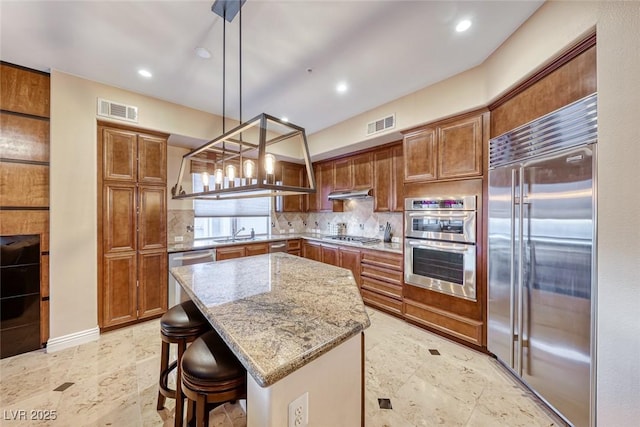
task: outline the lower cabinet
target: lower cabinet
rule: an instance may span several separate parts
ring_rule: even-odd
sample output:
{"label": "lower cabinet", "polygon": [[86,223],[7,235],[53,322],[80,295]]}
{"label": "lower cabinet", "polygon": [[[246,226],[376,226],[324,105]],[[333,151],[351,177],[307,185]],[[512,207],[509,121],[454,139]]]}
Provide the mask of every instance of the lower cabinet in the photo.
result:
{"label": "lower cabinet", "polygon": [[361,278],[360,274],[361,266],[361,253],[359,249],[340,246],[339,249],[339,265],[340,267],[348,269],[352,271],[355,280],[359,289],[361,285]]}
{"label": "lower cabinet", "polygon": [[336,266],[340,266],[339,263],[339,250],[337,246],[323,245],[321,247],[321,262],[329,264]]}
{"label": "lower cabinet", "polygon": [[293,239],[287,241],[287,253],[293,255],[297,256],[301,256],[301,239]]}
{"label": "lower cabinet", "polygon": [[402,317],[403,261],[402,255],[393,253],[378,251],[363,251],[361,261],[361,292],[363,300],[367,304],[397,316]]}
{"label": "lower cabinet", "polygon": [[138,301],[138,318],[143,319],[161,315],[167,310],[168,300],[167,302],[168,288],[167,279],[168,259],[166,252],[164,251],[148,251],[140,252],[138,256],[138,264],[139,276],[137,297]]}
{"label": "lower cabinet", "polygon": [[305,258],[317,261],[322,263],[322,259],[321,244],[318,242],[314,242],[305,240],[303,244],[302,255]]}
{"label": "lower cabinet", "polygon": [[256,255],[267,254],[269,251],[269,247],[268,243],[264,242],[265,243],[257,243],[245,245],[226,246],[216,249],[216,261],[220,261],[248,256],[252,256]]}

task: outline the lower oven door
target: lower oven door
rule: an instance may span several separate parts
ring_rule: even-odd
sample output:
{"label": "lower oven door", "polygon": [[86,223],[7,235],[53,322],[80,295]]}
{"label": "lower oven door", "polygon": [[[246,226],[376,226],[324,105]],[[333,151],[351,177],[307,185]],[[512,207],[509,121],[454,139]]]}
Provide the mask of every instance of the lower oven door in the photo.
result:
{"label": "lower oven door", "polygon": [[476,246],[472,244],[463,244],[417,239],[405,239],[405,269],[404,280],[407,284],[417,286],[450,295],[476,301]]}

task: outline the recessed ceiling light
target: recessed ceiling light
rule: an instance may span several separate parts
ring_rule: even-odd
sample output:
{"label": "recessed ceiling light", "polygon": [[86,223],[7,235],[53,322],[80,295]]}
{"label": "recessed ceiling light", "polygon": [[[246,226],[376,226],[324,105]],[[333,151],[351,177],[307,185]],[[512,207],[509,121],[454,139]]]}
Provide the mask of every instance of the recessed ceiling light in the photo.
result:
{"label": "recessed ceiling light", "polygon": [[288,122],[289,121],[288,117],[284,116],[282,118],[281,116],[281,120],[284,122]]}
{"label": "recessed ceiling light", "polygon": [[151,78],[152,77],[152,73],[147,70],[143,69],[139,69],[137,73],[143,77],[147,78]]}
{"label": "recessed ceiling light", "polygon": [[463,32],[467,30],[471,27],[471,21],[467,19],[460,21],[456,26],[456,31],[459,32]]}
{"label": "recessed ceiling light", "polygon": [[204,59],[210,59],[212,55],[210,51],[203,47],[196,47],[195,50],[196,55],[201,58]]}
{"label": "recessed ceiling light", "polygon": [[340,82],[336,87],[336,91],[339,93],[345,93],[348,89],[348,87],[346,83],[344,82]]}

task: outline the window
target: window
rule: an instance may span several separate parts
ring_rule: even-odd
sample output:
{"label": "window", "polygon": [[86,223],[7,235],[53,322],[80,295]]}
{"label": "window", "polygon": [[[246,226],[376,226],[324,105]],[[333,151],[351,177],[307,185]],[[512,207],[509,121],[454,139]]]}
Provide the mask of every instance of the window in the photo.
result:
{"label": "window", "polygon": [[[194,227],[194,238],[199,239],[231,237],[236,230],[239,236],[248,236],[253,228],[256,235],[264,235],[269,233],[269,227],[272,198],[250,198],[246,199],[222,200],[194,200],[194,210],[195,214]],[[192,174],[194,192],[203,190],[201,174]]]}

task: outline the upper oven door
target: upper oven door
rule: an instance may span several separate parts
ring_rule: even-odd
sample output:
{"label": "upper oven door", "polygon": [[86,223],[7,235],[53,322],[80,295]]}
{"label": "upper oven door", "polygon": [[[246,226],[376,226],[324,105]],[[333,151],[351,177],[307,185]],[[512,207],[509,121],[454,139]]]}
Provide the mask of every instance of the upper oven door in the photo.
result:
{"label": "upper oven door", "polygon": [[471,243],[476,243],[476,211],[407,211],[405,214],[405,236],[408,237],[456,242]]}

